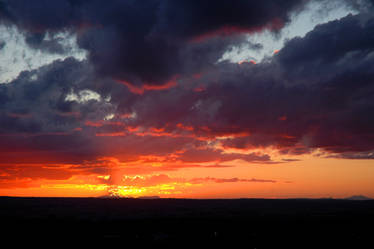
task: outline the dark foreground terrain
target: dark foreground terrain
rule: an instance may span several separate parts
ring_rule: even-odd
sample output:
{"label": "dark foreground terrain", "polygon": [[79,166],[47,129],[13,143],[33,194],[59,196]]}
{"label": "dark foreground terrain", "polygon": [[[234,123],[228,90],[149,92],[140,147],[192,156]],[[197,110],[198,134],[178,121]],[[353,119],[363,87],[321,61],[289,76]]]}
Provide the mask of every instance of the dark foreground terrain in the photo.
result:
{"label": "dark foreground terrain", "polygon": [[37,245],[46,245],[53,249],[58,246],[73,247],[79,243],[87,248],[98,245],[108,248],[112,246],[119,248],[196,248],[200,247],[211,248],[351,248],[374,248],[374,201],[357,201],[324,199],[320,200],[263,200],[257,199],[211,200],[159,199],[152,200],[138,199],[55,198],[16,198],[0,197],[0,219],[2,230],[0,237],[3,244],[8,241],[12,242],[12,248],[18,244]]}

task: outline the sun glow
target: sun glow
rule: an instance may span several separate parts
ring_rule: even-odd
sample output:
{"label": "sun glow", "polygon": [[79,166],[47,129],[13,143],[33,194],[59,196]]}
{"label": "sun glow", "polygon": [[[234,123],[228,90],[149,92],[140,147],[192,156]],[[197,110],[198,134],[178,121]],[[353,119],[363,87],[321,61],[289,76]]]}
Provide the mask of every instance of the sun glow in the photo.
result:
{"label": "sun glow", "polygon": [[[149,186],[145,186],[121,185],[99,184],[46,184],[41,186],[42,189],[59,190],[70,191],[68,192],[74,191],[93,192],[99,194],[103,192],[105,196],[121,198],[122,197],[128,197],[135,198],[145,196],[161,196],[166,197],[170,195],[182,194],[186,188],[194,186],[201,186],[202,184],[189,183],[185,182],[172,182],[168,183],[160,184]],[[137,177],[135,178],[144,179],[144,177]]]}

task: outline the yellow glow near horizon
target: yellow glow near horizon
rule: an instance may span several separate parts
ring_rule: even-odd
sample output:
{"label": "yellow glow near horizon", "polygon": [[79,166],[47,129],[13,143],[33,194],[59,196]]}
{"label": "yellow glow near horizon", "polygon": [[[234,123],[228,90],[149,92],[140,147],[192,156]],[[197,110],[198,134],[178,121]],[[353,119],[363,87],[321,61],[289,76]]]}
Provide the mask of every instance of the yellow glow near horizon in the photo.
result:
{"label": "yellow glow near horizon", "polygon": [[[131,165],[124,167],[118,167],[114,164],[112,172],[101,175],[74,175],[68,179],[55,180],[41,179],[34,180],[30,179],[10,180],[0,188],[0,196],[27,196],[88,197],[108,196],[127,197],[154,196],[180,198],[285,198],[300,198],[304,197],[315,198],[327,197],[340,198],[355,195],[364,195],[374,198],[374,167],[372,160],[354,160],[318,157],[314,155],[297,156],[300,161],[287,161],[277,164],[253,163],[237,160],[225,162],[220,165],[213,163],[201,163],[193,167],[185,167],[181,164],[179,169],[165,172],[159,171],[147,164],[141,166]],[[204,182],[193,180],[197,178],[203,179],[207,177],[222,179],[258,179],[271,180],[275,182],[243,182],[238,181],[234,182],[226,181],[217,182],[208,180]],[[282,157],[278,156],[277,161],[281,161]],[[62,167],[65,171],[69,167]],[[118,159],[116,164],[121,164]],[[111,162],[117,161],[111,158]],[[31,167],[40,168],[36,165]]]}

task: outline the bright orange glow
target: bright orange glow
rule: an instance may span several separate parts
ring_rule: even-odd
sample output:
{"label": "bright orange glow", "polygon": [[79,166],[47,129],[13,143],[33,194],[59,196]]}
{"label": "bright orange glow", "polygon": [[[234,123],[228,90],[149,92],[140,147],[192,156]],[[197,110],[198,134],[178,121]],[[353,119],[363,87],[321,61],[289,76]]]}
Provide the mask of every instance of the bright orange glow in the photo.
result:
{"label": "bright orange glow", "polygon": [[[290,160],[279,164],[254,164],[238,160],[226,162],[221,166],[215,166],[216,163],[212,162],[190,165],[176,160],[177,157],[149,156],[141,156],[138,161],[124,163],[113,157],[104,157],[84,165],[53,165],[49,166],[35,165],[19,165],[19,177],[3,180],[0,186],[0,195],[25,196],[101,196],[134,197],[146,196],[204,198],[228,198],[251,197],[279,198],[308,197],[314,198],[323,197],[331,197],[340,198],[360,193],[374,198],[374,183],[372,179],[374,169],[370,160],[363,160],[355,161],[355,167],[351,167],[352,160],[325,158],[306,155],[290,157],[301,161]],[[96,167],[108,168],[107,174],[98,174],[85,171],[91,164]],[[282,160],[283,156],[274,154],[274,159]],[[11,175],[4,172],[0,174],[3,179]],[[26,171],[32,166],[33,176]],[[159,172],[168,172],[167,175]]]}
{"label": "bright orange glow", "polygon": [[[187,122],[154,127],[128,126],[124,127],[118,126],[124,132],[112,133],[96,133],[96,138],[101,141],[102,150],[109,156],[96,156],[82,162],[73,157],[63,157],[58,154],[27,151],[10,151],[3,155],[0,164],[0,195],[23,196],[98,196],[131,197],[152,196],[184,198],[232,198],[253,197],[278,198],[301,197],[343,197],[359,194],[374,197],[374,168],[371,160],[355,160],[328,158],[328,153],[318,150],[309,154],[281,154],[277,146],[264,148],[252,146],[245,146],[232,147],[227,141],[251,138],[252,134],[242,131],[233,125],[230,129],[217,132],[212,127],[202,126],[189,126]],[[152,144],[152,148],[164,146],[167,153],[156,153],[152,150],[147,150],[147,141],[157,141],[165,139],[172,143],[181,139],[190,143],[181,147],[177,145]],[[120,144],[112,146],[112,140],[116,143],[122,140],[122,136],[128,136],[134,139],[144,139],[145,143],[130,145],[121,150]],[[286,133],[273,135],[283,138],[286,142],[296,138]],[[287,122],[287,116],[282,116],[274,119],[278,123]],[[302,144],[289,147],[295,151],[304,149]],[[116,122],[102,120],[96,124],[116,124]],[[264,155],[268,155],[272,161],[258,161]],[[102,129],[99,125],[88,123],[95,128]],[[246,161],[249,155],[256,159]],[[201,138],[194,132],[201,132]],[[139,151],[143,153],[133,153]]]}

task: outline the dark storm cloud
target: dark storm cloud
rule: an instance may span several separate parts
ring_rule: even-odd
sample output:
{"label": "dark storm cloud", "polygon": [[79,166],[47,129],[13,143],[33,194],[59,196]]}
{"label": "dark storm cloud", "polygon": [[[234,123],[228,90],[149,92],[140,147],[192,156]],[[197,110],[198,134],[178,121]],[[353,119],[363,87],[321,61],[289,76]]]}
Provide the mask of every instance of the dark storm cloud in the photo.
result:
{"label": "dark storm cloud", "polygon": [[[78,93],[89,88],[95,91],[93,74],[90,65],[86,62],[80,62],[73,58],[68,58],[63,61],[59,60],[35,70],[21,72],[18,78],[7,84],[0,84],[0,153],[1,163],[79,163],[87,159],[93,159],[99,155],[100,146],[92,142],[92,134],[88,132],[84,134],[81,130],[86,120],[101,120],[110,112],[113,107],[104,101],[89,100],[83,103],[75,101],[69,101],[65,98],[73,92]],[[103,91],[103,97],[105,97],[105,91]]]}
{"label": "dark storm cloud", "polygon": [[[110,18],[103,16],[101,22],[110,23],[107,27],[94,27],[83,33],[78,40],[80,46],[90,51],[90,58],[102,75],[110,76],[117,79],[125,80],[134,85],[144,84],[155,85],[165,84],[178,74],[192,73],[210,66],[229,46],[242,41],[239,37],[230,37],[230,43],[225,39],[216,40],[214,44],[196,44],[191,40],[226,27],[236,33],[234,29],[261,29],[265,25],[277,18],[281,23],[287,21],[287,12],[300,1],[279,2],[273,1],[238,1],[234,4],[223,1],[208,2],[202,1],[167,1],[153,2],[149,1],[134,5],[127,2],[128,6],[118,8]],[[264,9],[268,7],[268,13]],[[253,13],[256,8],[258,12]]]}
{"label": "dark storm cloud", "polygon": [[354,150],[369,150],[373,148],[372,138],[374,134],[373,126],[374,120],[371,114],[374,110],[373,94],[374,90],[374,59],[373,55],[374,47],[374,15],[363,14],[354,16],[350,15],[340,20],[321,25],[301,39],[297,38],[291,41],[277,54],[279,63],[287,73],[286,77],[298,87],[306,88],[308,95],[304,92],[304,97],[313,101],[310,105],[305,106],[309,123],[314,119],[314,129],[310,131],[310,146],[324,147],[335,151]]}
{"label": "dark storm cloud", "polygon": [[42,32],[46,30],[55,30],[64,28],[72,24],[74,14],[70,1],[60,0],[55,1],[41,0],[32,1],[16,0],[2,0],[0,3],[0,17],[6,22],[15,24],[23,29],[28,30],[31,32]]}
{"label": "dark storm cloud", "polygon": [[6,43],[5,41],[0,40],[0,50],[4,48],[5,47]]}
{"label": "dark storm cloud", "polygon": [[[212,2],[208,1],[189,0],[179,1],[158,0],[136,1],[113,1],[103,2],[98,0],[90,1],[79,0],[75,1],[63,0],[52,1],[40,0],[31,1],[17,0],[3,0],[0,5],[1,11],[1,17],[4,22],[17,25],[21,29],[30,33],[28,41],[31,46],[42,47],[56,51],[56,43],[43,43],[39,41],[46,31],[54,33],[67,29],[79,32],[78,40],[79,46],[89,51],[89,58],[94,64],[99,74],[120,80],[124,80],[132,84],[163,85],[178,75],[186,73],[194,73],[194,69],[208,67],[223,53],[229,44],[223,40],[215,40],[216,45],[210,44],[201,46],[194,44],[196,39],[200,42],[210,37],[221,35],[227,36],[239,33],[255,32],[265,28],[279,30],[289,19],[290,11],[300,8],[305,1],[301,0],[293,0],[281,1],[275,0],[257,1],[239,0],[234,2],[221,0]],[[185,56],[199,53],[199,65],[189,68],[195,62],[196,56]],[[232,44],[236,38],[230,38]]]}
{"label": "dark storm cloud", "polygon": [[44,33],[29,33],[31,34],[26,34],[25,40],[26,42],[31,48],[36,49],[42,50],[52,54],[64,54],[68,52],[68,48],[64,47],[61,43],[62,42],[64,38],[60,37],[51,37],[53,38],[47,40],[45,39],[46,34]]}
{"label": "dark storm cloud", "polygon": [[314,74],[316,69],[322,70],[326,67],[327,70],[337,66],[333,63],[341,60],[349,61],[350,59],[355,60],[363,58],[374,48],[374,30],[374,22],[371,15],[350,15],[340,20],[336,20],[316,27],[313,31],[308,33],[304,38],[295,38],[289,41],[283,49],[278,54],[278,58],[282,66],[288,67],[289,69],[293,68],[293,72],[300,73],[307,73]]}
{"label": "dark storm cloud", "polygon": [[[310,152],[312,148],[321,148],[334,152],[365,152],[373,149],[374,128],[374,104],[373,100],[374,88],[374,45],[374,19],[371,14],[348,15],[347,17],[318,26],[304,37],[291,39],[280,52],[272,59],[256,65],[245,63],[241,65],[222,62],[196,80],[184,80],[185,85],[162,92],[150,92],[141,97],[133,106],[138,115],[138,120],[140,124],[160,126],[165,123],[176,129],[180,123],[194,131],[194,135],[217,136],[231,135],[235,137],[221,141],[224,146],[242,149],[249,148],[274,146],[280,149],[282,153],[301,154]],[[202,85],[204,86],[198,92],[193,89]]]}
{"label": "dark storm cloud", "polygon": [[[83,112],[76,102],[65,101],[67,95],[72,91],[78,91],[86,86],[88,80],[92,80],[89,67],[86,63],[81,63],[71,57],[63,61],[56,61],[48,65],[35,70],[21,72],[17,79],[8,84],[0,84],[0,119],[1,121],[0,134],[19,133],[54,132],[63,132],[70,131],[77,127],[77,115],[88,115],[89,111]],[[91,112],[94,107],[95,103],[91,103]]]}
{"label": "dark storm cloud", "polygon": [[[54,162],[78,163],[100,157],[113,156],[122,161],[137,161],[142,155],[163,156],[174,155],[174,161],[191,162],[225,161],[240,159],[250,162],[272,162],[268,155],[228,153],[210,149],[207,145],[220,145],[226,148],[243,149],[274,146],[282,154],[298,155],[309,153],[315,148],[321,148],[345,157],[371,157],[370,151],[374,149],[374,101],[374,33],[374,19],[370,13],[348,16],[342,19],[318,26],[304,37],[291,39],[277,55],[258,64],[217,62],[224,52],[233,46],[245,43],[244,33],[266,28],[278,30],[288,19],[288,14],[306,1],[240,1],[174,1],[66,1],[0,1],[1,17],[3,23],[16,25],[25,32],[27,42],[31,47],[57,53],[63,52],[55,39],[50,44],[44,39],[47,31],[53,35],[66,30],[78,34],[78,45],[89,52],[88,60],[81,62],[71,58],[54,62],[37,70],[22,72],[16,80],[6,85],[0,85],[0,128],[2,156],[9,162],[20,162],[15,153],[24,153],[24,158],[35,163]],[[91,100],[83,103],[66,99],[66,95],[88,89],[97,92],[103,99],[110,96],[110,101]],[[114,80],[126,81],[138,87],[148,85],[148,91],[132,94],[125,85]],[[169,89],[149,90],[153,86],[161,86],[177,76],[178,84]],[[103,119],[112,113],[117,115],[108,122]],[[251,49],[262,49],[258,44],[248,44]],[[133,118],[120,118],[133,113],[137,115]],[[222,138],[210,144],[217,136]],[[140,132],[130,131],[140,127]],[[162,130],[151,133],[151,129]]]}
{"label": "dark storm cloud", "polygon": [[361,159],[365,160],[374,159],[374,151],[371,151],[367,152],[362,152],[354,153],[350,152],[342,153],[338,155],[333,156],[336,157],[344,159]]}

